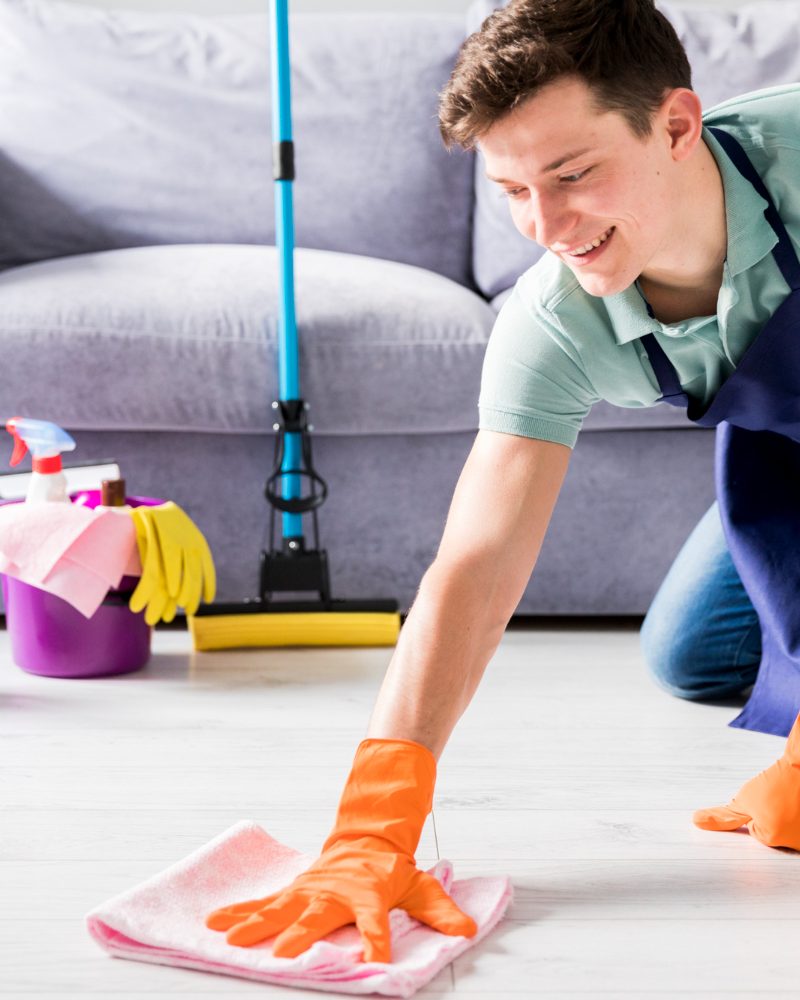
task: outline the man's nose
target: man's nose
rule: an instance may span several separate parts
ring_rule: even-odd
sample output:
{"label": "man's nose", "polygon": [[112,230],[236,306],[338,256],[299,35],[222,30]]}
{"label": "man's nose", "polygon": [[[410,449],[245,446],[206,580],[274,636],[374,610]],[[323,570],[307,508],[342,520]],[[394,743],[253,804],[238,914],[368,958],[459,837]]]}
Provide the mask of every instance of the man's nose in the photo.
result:
{"label": "man's nose", "polygon": [[563,194],[539,193],[532,191],[523,223],[523,234],[543,246],[548,246],[556,242],[576,229],[574,210],[570,208],[568,200]]}

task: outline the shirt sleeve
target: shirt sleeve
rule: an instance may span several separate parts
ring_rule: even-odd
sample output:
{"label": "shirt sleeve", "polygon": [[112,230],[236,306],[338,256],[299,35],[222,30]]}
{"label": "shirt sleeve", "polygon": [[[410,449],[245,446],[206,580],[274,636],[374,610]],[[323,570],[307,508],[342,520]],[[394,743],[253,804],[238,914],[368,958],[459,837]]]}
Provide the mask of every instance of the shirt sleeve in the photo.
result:
{"label": "shirt sleeve", "polygon": [[483,364],[479,402],[479,428],[555,442],[574,448],[584,417],[599,398],[581,365],[579,357],[566,341],[555,319],[542,310],[534,312],[526,305],[517,286],[501,310],[490,336]]}

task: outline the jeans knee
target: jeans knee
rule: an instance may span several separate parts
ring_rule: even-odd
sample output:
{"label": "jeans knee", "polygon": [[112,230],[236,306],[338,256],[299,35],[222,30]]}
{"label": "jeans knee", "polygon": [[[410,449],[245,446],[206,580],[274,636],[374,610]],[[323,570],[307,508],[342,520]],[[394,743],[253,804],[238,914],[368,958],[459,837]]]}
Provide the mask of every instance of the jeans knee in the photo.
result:
{"label": "jeans knee", "polygon": [[[759,667],[760,652],[743,663],[729,643],[721,647],[711,656],[707,638],[701,630],[694,628],[686,621],[676,628],[675,623],[656,615],[648,614],[642,626],[640,638],[644,661],[653,679],[659,686],[673,696],[689,700],[699,700],[731,696],[744,690],[754,683]],[[759,633],[757,621],[747,629],[743,637],[738,637],[736,645],[740,653],[749,635],[757,644]]]}
{"label": "jeans knee", "polygon": [[657,617],[648,614],[641,627],[640,640],[644,660],[650,674],[657,684],[673,696],[691,700],[702,697],[704,693],[702,684],[698,684],[696,659],[692,655],[692,643],[684,641],[676,635],[674,629],[664,627]]}
{"label": "jeans knee", "polygon": [[758,617],[742,583],[727,546],[716,503],[707,511],[681,549],[653,599],[641,631],[642,652],[649,671],[658,685],[677,697],[693,700],[728,695],[742,690],[753,682],[761,656]]}

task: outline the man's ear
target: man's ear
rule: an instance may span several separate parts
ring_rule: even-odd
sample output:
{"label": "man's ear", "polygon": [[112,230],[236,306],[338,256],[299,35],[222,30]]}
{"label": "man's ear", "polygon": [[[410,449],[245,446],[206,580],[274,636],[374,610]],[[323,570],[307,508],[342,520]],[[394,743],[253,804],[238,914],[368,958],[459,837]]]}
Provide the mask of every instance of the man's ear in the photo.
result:
{"label": "man's ear", "polygon": [[675,88],[667,94],[656,116],[668,139],[672,156],[675,161],[685,160],[694,150],[701,139],[702,131],[702,107],[699,97],[694,91],[687,88]]}

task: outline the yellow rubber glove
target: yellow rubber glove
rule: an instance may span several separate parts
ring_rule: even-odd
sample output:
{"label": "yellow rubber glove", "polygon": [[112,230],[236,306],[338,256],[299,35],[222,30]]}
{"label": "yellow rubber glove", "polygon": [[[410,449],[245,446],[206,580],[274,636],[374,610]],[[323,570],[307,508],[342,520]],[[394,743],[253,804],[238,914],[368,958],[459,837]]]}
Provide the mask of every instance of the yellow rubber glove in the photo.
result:
{"label": "yellow rubber glove", "polygon": [[786,847],[800,850],[800,714],[790,732],[782,757],[764,771],[743,785],[728,805],[696,811],[693,817],[694,824],[703,829],[719,831],[731,831],[746,825],[751,835],[769,847]]}
{"label": "yellow rubber glove", "polygon": [[141,508],[154,523],[158,537],[167,583],[167,592],[189,614],[194,614],[202,598],[207,602],[213,601],[216,590],[216,580],[213,559],[206,539],[195,524],[178,505],[171,501],[157,507]]}
{"label": "yellow rubber glove", "polygon": [[145,619],[150,625],[161,619],[169,622],[174,617],[176,604],[182,606],[188,615],[194,614],[202,597],[207,601],[212,601],[217,587],[213,559],[205,538],[194,523],[179,506],[171,501],[158,506],[134,508],[131,512],[136,528],[143,570],[141,579],[130,601],[130,607],[134,612],[147,608]]}
{"label": "yellow rubber glove", "polygon": [[325,843],[320,858],[285,889],[264,898],[234,904],[214,911],[205,919],[208,928],[225,932],[229,944],[248,947],[278,934],[271,951],[277,957],[295,957],[338,928],[355,922],[363,939],[363,960],[369,962],[391,962],[389,911],[396,906],[442,933],[471,937],[478,931],[474,920],[460,910],[434,877],[415,868],[414,854],[427,815],[431,808],[436,771],[436,760],[427,748],[412,741],[367,739],[360,744],[339,806],[335,826]]}
{"label": "yellow rubber glove", "polygon": [[172,621],[176,612],[177,602],[171,598],[167,590],[167,585],[159,543],[152,520],[138,513],[146,508],[132,508],[131,513],[136,532],[137,545],[142,566],[142,574],[129,602],[129,609],[136,613],[145,610],[145,622],[152,627],[161,619],[167,622]]}

